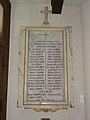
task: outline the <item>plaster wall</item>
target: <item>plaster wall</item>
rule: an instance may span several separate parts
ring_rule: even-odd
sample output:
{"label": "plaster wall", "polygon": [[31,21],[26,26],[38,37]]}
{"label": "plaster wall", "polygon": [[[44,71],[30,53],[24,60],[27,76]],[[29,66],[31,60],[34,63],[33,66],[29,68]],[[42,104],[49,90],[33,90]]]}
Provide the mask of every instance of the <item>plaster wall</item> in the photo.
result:
{"label": "plaster wall", "polygon": [[[74,74],[73,72],[74,78],[74,96],[75,108],[70,109],[66,110],[60,110],[54,113],[45,113],[41,112],[39,113],[32,110],[17,109],[17,90],[18,70],[18,59],[19,45],[20,27],[23,26],[33,26],[38,27],[42,26],[43,16],[40,12],[45,6],[45,4],[12,4],[11,25],[10,45],[10,49],[9,68],[9,74],[8,93],[7,113],[7,120],[40,120],[41,118],[45,118],[50,117],[51,119],[52,120],[85,120],[84,100],[82,98],[84,95],[84,90],[83,63],[82,47],[81,32],[81,24],[80,11],[79,7],[75,6],[64,6],[63,10],[61,15],[54,15],[50,14],[49,17],[50,25],[54,27],[59,27],[72,26],[72,30],[73,50],[73,62]],[[47,5],[51,10],[51,6],[47,4]]]}

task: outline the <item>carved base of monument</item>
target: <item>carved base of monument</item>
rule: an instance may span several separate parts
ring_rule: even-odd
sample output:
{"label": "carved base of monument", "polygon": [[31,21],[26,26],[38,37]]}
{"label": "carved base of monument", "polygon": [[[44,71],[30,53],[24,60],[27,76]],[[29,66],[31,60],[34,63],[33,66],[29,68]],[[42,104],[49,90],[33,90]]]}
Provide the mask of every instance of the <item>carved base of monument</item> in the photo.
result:
{"label": "carved base of monument", "polygon": [[43,22],[44,25],[49,25],[49,22]]}

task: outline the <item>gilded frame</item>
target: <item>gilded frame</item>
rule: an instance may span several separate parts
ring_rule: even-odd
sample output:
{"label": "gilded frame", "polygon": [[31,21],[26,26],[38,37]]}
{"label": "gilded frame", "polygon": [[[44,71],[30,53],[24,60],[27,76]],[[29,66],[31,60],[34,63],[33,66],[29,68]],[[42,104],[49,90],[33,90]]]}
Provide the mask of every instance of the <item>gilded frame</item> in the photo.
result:
{"label": "gilded frame", "polygon": [[[73,95],[73,68],[72,59],[73,55],[72,48],[72,41],[71,37],[72,29],[71,27],[61,27],[63,28],[57,27],[59,28],[51,27],[22,27],[21,30],[20,34],[19,53],[19,61],[18,74],[18,96],[17,105],[20,109],[20,107],[28,109],[32,109],[36,111],[41,112],[41,111],[46,112],[50,111],[52,112],[56,111],[60,109],[65,109],[70,108],[74,106]],[[64,76],[64,88],[65,88],[63,96],[64,96],[62,101],[50,101],[52,102],[46,101],[28,101],[27,98],[27,75],[28,69],[27,71],[28,61],[28,51],[29,51],[28,47],[29,35],[30,31],[37,31],[41,32],[43,31],[48,32],[53,31],[57,32],[57,31],[62,33],[62,40],[63,56],[64,70],[63,68]]]}

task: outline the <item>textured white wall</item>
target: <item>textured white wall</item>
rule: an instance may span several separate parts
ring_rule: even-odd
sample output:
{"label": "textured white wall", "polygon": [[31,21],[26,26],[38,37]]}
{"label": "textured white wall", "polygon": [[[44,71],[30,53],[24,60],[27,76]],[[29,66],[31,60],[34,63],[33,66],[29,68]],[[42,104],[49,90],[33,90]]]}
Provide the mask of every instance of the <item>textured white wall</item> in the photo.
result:
{"label": "textured white wall", "polygon": [[[40,14],[40,10],[42,10],[43,9],[45,5],[43,5],[37,4],[39,5],[34,4],[30,5],[31,4],[20,4],[16,5],[12,5],[11,27],[11,32],[10,51],[10,55],[9,74],[8,95],[7,115],[7,120],[40,120],[40,118],[45,117],[50,117],[51,119],[52,120],[85,120],[85,117],[84,112],[85,114],[84,108],[84,104],[82,100],[80,102],[80,95],[84,95],[84,86],[83,67],[83,62],[82,47],[81,32],[81,28],[80,9],[76,6],[65,6],[63,9],[62,15],[50,15],[49,19],[50,23],[51,26],[60,27],[68,26],[72,26],[72,31],[73,31],[72,35],[73,43],[73,49],[74,55],[73,59],[74,67],[74,90],[75,108],[67,110],[60,110],[54,113],[38,113],[32,110],[28,110],[18,109],[17,106],[17,88],[18,70],[18,58],[19,42],[20,26],[41,26],[42,20],[43,20],[43,16]],[[50,9],[51,9],[49,5],[48,5]]]}
{"label": "textured white wall", "polygon": [[82,20],[81,18],[82,24],[82,31],[83,45],[83,54],[84,58],[83,56],[84,60],[84,67],[85,79],[84,77],[85,81],[85,99],[86,97],[85,101],[86,105],[85,103],[86,108],[85,106],[86,110],[85,108],[86,112],[86,120],[90,120],[90,14],[88,14],[90,10],[90,1],[87,1],[83,2],[83,3],[81,7],[81,12]]}

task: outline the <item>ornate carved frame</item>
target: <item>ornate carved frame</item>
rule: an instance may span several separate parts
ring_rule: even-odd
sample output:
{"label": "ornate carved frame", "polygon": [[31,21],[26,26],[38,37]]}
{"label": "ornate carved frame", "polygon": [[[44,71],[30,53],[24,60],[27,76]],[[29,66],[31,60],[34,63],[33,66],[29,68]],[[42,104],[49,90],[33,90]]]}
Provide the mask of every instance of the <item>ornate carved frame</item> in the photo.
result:
{"label": "ornate carved frame", "polygon": [[[44,111],[42,112],[47,112],[49,111],[54,112],[60,109],[66,109],[74,107],[74,103],[73,84],[73,63],[72,57],[73,59],[72,45],[72,41],[71,37],[72,29],[71,27],[55,28],[51,27],[43,27],[39,28],[35,27],[22,27],[20,33],[19,55],[19,59],[18,76],[18,94],[17,107],[19,108],[32,109],[38,112]],[[29,41],[28,34],[29,32],[33,30],[34,31],[61,31],[63,36],[62,39],[63,39],[63,43],[64,53],[63,51],[64,57],[64,67],[65,65],[64,74],[64,78],[65,92],[64,97],[66,98],[62,101],[51,101],[53,102],[45,101],[39,101],[39,103],[36,99],[36,101],[27,101],[27,69],[27,57],[26,57],[28,53],[28,39]]]}

